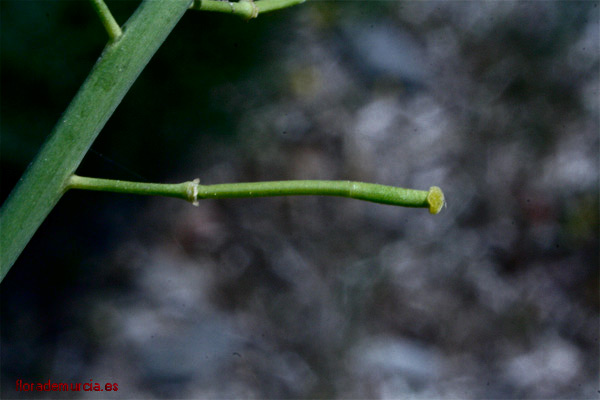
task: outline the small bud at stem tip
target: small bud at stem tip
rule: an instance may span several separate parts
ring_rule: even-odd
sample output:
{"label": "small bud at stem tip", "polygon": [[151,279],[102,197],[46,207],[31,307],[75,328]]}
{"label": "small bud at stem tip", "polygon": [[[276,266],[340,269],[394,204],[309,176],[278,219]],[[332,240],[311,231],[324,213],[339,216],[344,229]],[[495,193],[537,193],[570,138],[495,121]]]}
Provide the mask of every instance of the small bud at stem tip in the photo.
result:
{"label": "small bud at stem tip", "polygon": [[445,200],[444,195],[441,189],[436,186],[430,188],[427,198],[427,201],[429,205],[429,210],[431,214],[438,214],[445,205]]}

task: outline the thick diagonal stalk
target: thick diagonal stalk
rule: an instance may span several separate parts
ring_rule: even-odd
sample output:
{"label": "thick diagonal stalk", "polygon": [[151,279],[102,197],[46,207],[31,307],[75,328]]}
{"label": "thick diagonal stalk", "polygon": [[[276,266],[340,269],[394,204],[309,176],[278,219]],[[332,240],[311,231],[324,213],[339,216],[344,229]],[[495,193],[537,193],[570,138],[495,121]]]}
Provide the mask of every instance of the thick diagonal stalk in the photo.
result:
{"label": "thick diagonal stalk", "polygon": [[123,33],[118,39],[107,46],[86,80],[30,166],[0,210],[0,281],[2,280],[35,232],[64,193],[67,181],[75,171],[94,140],[137,77],[191,4],[192,0],[171,0],[165,1],[145,0],[123,27]]}

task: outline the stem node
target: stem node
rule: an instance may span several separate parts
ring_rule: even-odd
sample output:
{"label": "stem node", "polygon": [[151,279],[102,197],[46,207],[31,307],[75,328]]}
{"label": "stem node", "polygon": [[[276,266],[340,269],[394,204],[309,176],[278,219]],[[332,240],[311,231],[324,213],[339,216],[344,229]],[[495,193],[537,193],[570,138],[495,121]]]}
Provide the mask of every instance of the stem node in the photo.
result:
{"label": "stem node", "polygon": [[197,178],[190,182],[189,183],[187,191],[188,199],[195,207],[199,206],[198,196],[199,178]]}
{"label": "stem node", "polygon": [[256,2],[252,0],[241,0],[234,2],[215,0],[194,0],[189,8],[193,10],[204,11],[219,12],[237,15],[247,20],[255,18],[260,14],[293,6],[304,2],[306,0],[257,0]]}

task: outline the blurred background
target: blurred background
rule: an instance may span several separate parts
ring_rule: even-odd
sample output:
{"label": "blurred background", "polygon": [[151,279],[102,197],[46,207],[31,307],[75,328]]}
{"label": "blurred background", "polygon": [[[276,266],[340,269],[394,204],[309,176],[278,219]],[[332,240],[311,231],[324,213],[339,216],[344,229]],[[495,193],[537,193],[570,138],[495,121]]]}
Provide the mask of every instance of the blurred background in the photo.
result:
{"label": "blurred background", "polygon": [[[245,22],[232,16],[187,12],[113,115],[77,172],[83,175],[154,182],[177,182],[198,177],[205,183],[292,179],[350,179],[422,189],[438,184],[449,202],[441,214],[335,198],[304,197],[202,201],[197,208],[179,200],[72,191],[64,196],[1,284],[1,398],[187,398],[597,398],[599,390],[599,2],[346,2],[310,1],[305,4]],[[3,202],[89,72],[107,38],[88,1],[1,1],[1,190]],[[17,378],[30,382],[117,382],[119,392],[32,393],[14,391]],[[123,24],[139,2],[108,1],[118,21]]]}

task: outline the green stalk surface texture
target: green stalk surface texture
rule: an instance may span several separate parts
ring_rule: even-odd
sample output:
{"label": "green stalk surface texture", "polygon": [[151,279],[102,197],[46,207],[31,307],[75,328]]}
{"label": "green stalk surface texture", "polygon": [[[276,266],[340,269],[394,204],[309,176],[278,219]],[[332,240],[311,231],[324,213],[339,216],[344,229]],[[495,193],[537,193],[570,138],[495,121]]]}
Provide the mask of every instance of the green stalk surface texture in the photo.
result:
{"label": "green stalk surface texture", "polygon": [[176,184],[148,183],[96,178],[73,175],[69,180],[67,189],[78,189],[148,195],[158,195],[185,199],[197,206],[198,200],[205,199],[240,198],[301,195],[315,195],[344,197],[385,204],[408,207],[429,208],[430,214],[438,214],[445,205],[445,198],[440,188],[435,186],[430,187],[429,191],[410,189],[392,186],[361,182],[351,181],[301,180],[233,183],[206,185],[199,185],[199,179]]}
{"label": "green stalk surface texture", "polygon": [[69,180],[68,189],[78,189],[100,191],[144,195],[165,196],[183,199],[193,202],[196,200],[197,182],[193,181],[173,184],[136,182],[118,180],[83,177],[74,174]]}
{"label": "green stalk surface texture", "polygon": [[4,278],[35,232],[65,192],[68,179],[73,174],[96,137],[143,69],[191,4],[192,0],[171,0],[165,1],[145,0],[124,26],[123,33],[118,39],[106,46],[91,72],[38,154],[0,210],[0,282]]}
{"label": "green stalk surface texture", "polygon": [[409,207],[429,207],[427,199],[429,192],[370,183],[346,181],[305,180],[295,181],[282,181],[260,182],[202,185],[198,186],[198,199],[281,196],[298,195],[317,195],[345,197],[379,203]]}

